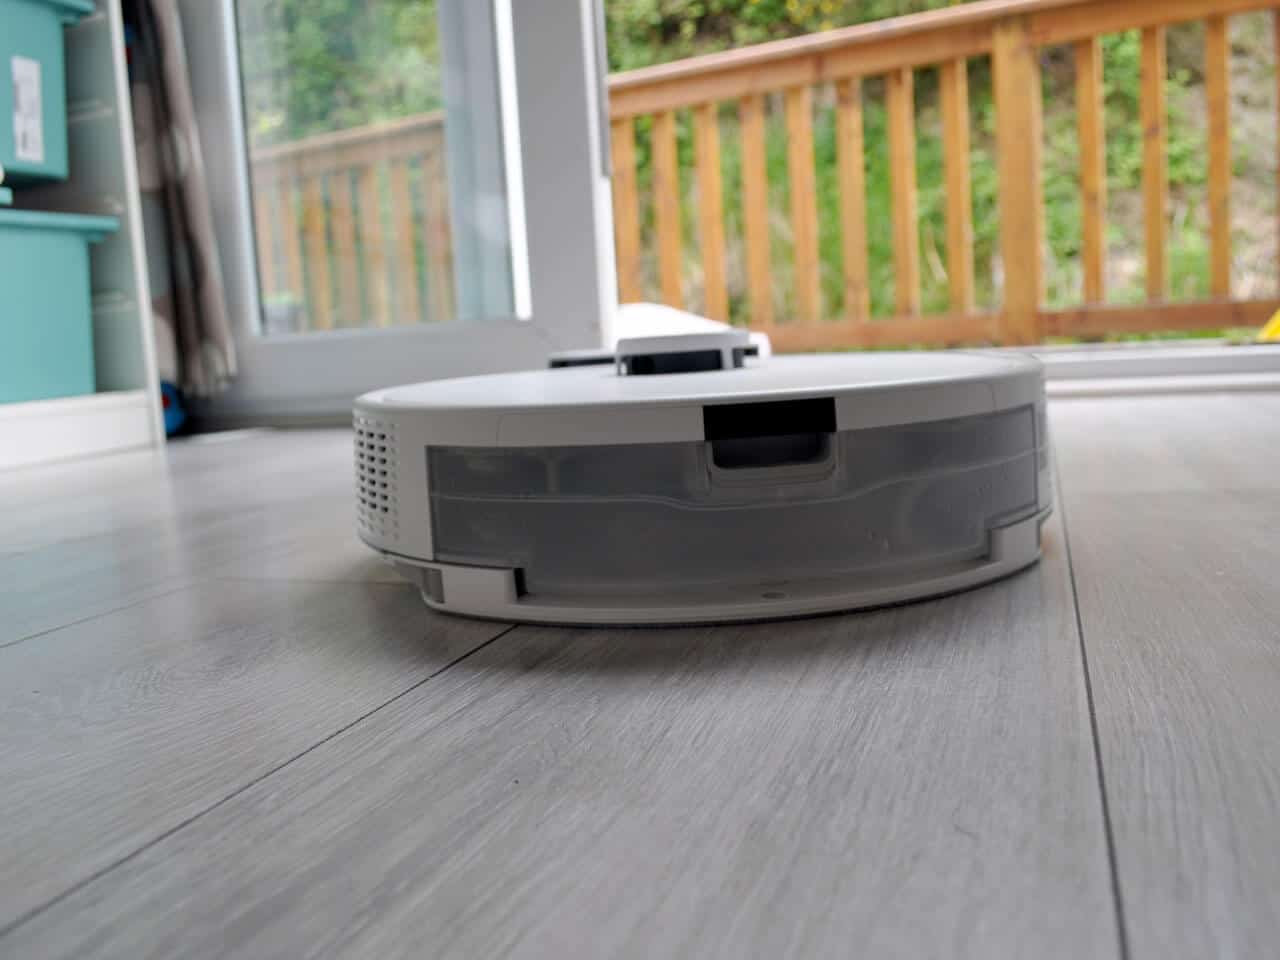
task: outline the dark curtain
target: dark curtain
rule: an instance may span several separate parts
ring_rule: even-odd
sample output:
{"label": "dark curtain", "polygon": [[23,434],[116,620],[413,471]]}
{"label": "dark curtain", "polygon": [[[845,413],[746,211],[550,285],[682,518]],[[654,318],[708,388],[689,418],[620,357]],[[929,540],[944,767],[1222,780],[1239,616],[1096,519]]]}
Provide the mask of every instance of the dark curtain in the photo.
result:
{"label": "dark curtain", "polygon": [[152,297],[162,378],[173,379],[190,395],[207,396],[221,390],[236,373],[235,343],[229,319],[215,237],[203,154],[193,104],[183,33],[176,0],[124,0],[123,11],[129,30],[130,83]]}

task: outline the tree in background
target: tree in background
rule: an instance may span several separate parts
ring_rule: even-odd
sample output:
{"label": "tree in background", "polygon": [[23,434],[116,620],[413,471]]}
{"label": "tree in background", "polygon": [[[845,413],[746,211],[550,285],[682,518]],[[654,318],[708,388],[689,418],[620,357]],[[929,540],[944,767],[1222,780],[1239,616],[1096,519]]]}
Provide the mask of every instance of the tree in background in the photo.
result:
{"label": "tree in background", "polygon": [[244,91],[252,144],[261,146],[438,109],[442,104],[441,69],[435,0],[240,0],[237,6]]}
{"label": "tree in background", "polygon": [[626,70],[687,57],[953,5],[955,0],[766,0],[605,0],[611,70]]}

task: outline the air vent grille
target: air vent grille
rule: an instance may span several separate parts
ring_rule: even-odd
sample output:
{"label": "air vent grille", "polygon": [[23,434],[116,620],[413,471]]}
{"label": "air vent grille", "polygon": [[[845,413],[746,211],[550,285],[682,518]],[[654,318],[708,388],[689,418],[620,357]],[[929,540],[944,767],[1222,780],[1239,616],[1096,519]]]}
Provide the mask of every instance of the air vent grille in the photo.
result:
{"label": "air vent grille", "polygon": [[398,523],[396,479],[397,475],[397,446],[394,424],[358,415],[354,418],[355,438],[355,473],[357,504],[357,521],[363,533],[385,540],[396,540],[399,534]]}

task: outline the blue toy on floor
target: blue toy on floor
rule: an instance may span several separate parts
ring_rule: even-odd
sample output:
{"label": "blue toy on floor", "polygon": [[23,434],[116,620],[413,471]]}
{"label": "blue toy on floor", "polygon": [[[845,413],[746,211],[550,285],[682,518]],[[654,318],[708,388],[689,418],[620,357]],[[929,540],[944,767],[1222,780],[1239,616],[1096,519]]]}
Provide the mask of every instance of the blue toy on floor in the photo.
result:
{"label": "blue toy on floor", "polygon": [[182,394],[175,384],[163,380],[160,385],[166,435],[171,436],[180,430],[186,422],[187,416]]}

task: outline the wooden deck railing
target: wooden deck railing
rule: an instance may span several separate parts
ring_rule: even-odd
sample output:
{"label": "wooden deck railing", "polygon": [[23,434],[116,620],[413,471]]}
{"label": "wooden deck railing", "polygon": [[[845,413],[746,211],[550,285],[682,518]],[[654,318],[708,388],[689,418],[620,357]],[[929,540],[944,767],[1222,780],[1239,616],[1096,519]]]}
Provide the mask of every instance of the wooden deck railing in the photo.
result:
{"label": "wooden deck railing", "polygon": [[[1230,149],[1228,15],[1280,6],[1280,0],[989,0],[617,74],[610,81],[615,232],[621,300],[643,300],[642,265],[651,238],[661,300],[682,307],[692,293],[699,307],[712,317],[729,317],[723,134],[736,135],[721,113],[736,113],[747,321],[785,350],[960,343],[1032,344],[1046,337],[1259,325],[1280,305],[1280,300],[1234,300],[1231,295]],[[316,137],[253,155],[264,290],[305,300],[313,327],[450,318],[450,263],[441,118],[432,115]],[[1204,20],[1211,301],[1168,303],[1165,29],[1173,23]],[[1147,302],[1133,305],[1106,304],[1106,180],[1101,35],[1141,29],[1144,235]],[[1074,54],[1080,166],[1083,302],[1072,309],[1046,309],[1040,50],[1069,44]],[[993,75],[1001,285],[995,310],[975,306],[968,60],[990,57]],[[914,82],[921,69],[937,69],[944,163],[947,312],[922,315]],[[815,110],[835,111],[842,316],[827,316],[821,283],[814,136]],[[864,79],[883,76],[892,194],[891,223],[868,225],[863,136]],[[766,122],[780,108],[785,125],[790,269],[777,272],[766,160]],[[891,231],[895,315],[871,317],[868,228]],[[691,115],[697,231],[685,227],[678,134],[685,110]],[[644,229],[636,131],[641,117],[649,117],[651,230]],[[685,236],[696,236],[696,250],[685,251]],[[793,289],[777,289],[784,275]]]}
{"label": "wooden deck railing", "polygon": [[301,306],[302,325],[316,330],[345,326],[383,326],[453,318],[452,256],[444,159],[443,114],[429,113],[392,122],[354,128],[255,151],[251,157],[260,282],[267,305],[282,301]]}
{"label": "wooden deck railing", "polygon": [[[741,140],[742,226],[749,324],[769,332],[780,349],[813,349],[923,343],[1033,343],[1047,337],[1259,324],[1280,302],[1231,300],[1229,73],[1227,16],[1280,5],[1273,0],[990,0],[637,70],[611,78],[615,223],[621,299],[642,298],[642,219],[635,167],[637,119],[651,116],[653,224],[662,299],[679,307],[692,289],[709,315],[727,316],[718,116],[723,104],[735,104]],[[1204,65],[1209,116],[1208,179],[1212,302],[1168,303],[1165,30],[1171,23],[1206,20]],[[1145,210],[1146,303],[1129,306],[1105,305],[1106,211],[1101,35],[1132,29],[1142,30],[1143,187]],[[1083,218],[1081,244],[1084,301],[1077,309],[1045,310],[1040,50],[1068,43],[1074,52]],[[996,311],[975,310],[967,70],[969,58],[991,57],[995,101],[1000,253],[1004,278]],[[913,89],[918,70],[937,68],[944,162],[948,313],[922,317]],[[821,304],[813,140],[815,102],[835,111],[844,316],[826,317]],[[766,113],[779,106],[784,114],[793,288],[787,298],[776,297],[764,132]],[[883,76],[892,198],[892,224],[867,224],[862,130],[864,79]],[[697,258],[684,256],[676,152],[677,114],[692,111],[699,228]],[[867,227],[892,231],[895,316],[873,319],[869,308]],[[792,305],[786,316],[776,315],[781,300]]]}

